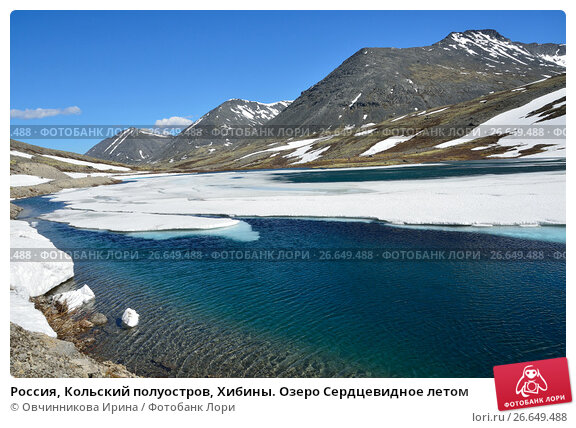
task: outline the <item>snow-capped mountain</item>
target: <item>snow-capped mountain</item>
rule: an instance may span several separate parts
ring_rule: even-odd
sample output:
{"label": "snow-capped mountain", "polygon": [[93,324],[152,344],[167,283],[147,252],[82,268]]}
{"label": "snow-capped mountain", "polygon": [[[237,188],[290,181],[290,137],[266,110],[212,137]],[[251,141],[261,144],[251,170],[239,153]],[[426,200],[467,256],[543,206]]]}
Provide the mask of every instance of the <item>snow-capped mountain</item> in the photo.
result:
{"label": "snow-capped mountain", "polygon": [[281,101],[269,104],[239,99],[230,99],[204,115],[189,127],[192,128],[198,126],[223,126],[227,125],[232,126],[238,125],[255,126],[262,125],[275,117],[288,106],[290,105],[291,101]]}
{"label": "snow-capped mountain", "polygon": [[460,33],[454,32],[437,44],[444,49],[464,50],[468,55],[475,55],[480,58],[484,57],[490,61],[507,64],[511,61],[526,66],[534,66],[553,67],[553,64],[565,67],[566,48],[564,44],[528,44],[517,42],[513,42],[504,37],[494,30],[471,30]]}
{"label": "snow-capped mountain", "polygon": [[145,129],[127,128],[114,136],[101,141],[89,150],[86,155],[97,158],[130,164],[136,164],[147,163],[155,153],[166,148],[173,137],[170,135],[162,135]]}
{"label": "snow-capped mountain", "polygon": [[[275,117],[289,105],[292,101],[282,101],[269,104],[239,99],[230,99],[204,115],[177,136],[164,135],[160,132],[152,132],[146,129],[130,128],[124,130],[113,137],[103,140],[90,149],[86,154],[96,158],[132,164],[153,163],[164,161],[184,160],[195,150],[200,147],[221,145],[228,146],[233,145],[229,140],[218,138],[210,139],[210,130],[238,126],[250,128],[263,125]],[[208,138],[201,137],[208,133]]]}
{"label": "snow-capped mountain", "polygon": [[324,79],[307,90],[269,124],[289,126],[315,125],[323,127],[358,126],[369,123],[375,123],[411,112],[424,110],[436,106],[457,103],[490,93],[505,90],[565,72],[565,45],[512,42],[494,30],[470,30],[451,33],[444,39],[430,46],[409,48],[364,48],[353,55]]}
{"label": "snow-capped mountain", "polygon": [[[286,138],[244,138],[233,132],[223,136],[223,130],[235,131],[239,129],[274,131],[280,127],[296,128],[317,127],[330,131],[354,130],[355,136],[364,139],[370,136],[370,126],[416,114],[417,118],[436,107],[454,105],[486,96],[513,91],[536,82],[553,79],[565,73],[566,46],[562,44],[543,44],[514,42],[493,30],[470,30],[462,32],[454,32],[431,46],[407,48],[363,48],[350,57],[321,81],[304,92],[294,102],[286,101],[268,104],[238,99],[228,100],[203,116],[177,136],[145,140],[146,149],[140,141],[134,141],[122,134],[101,143],[87,153],[103,159],[135,163],[167,164],[185,168],[200,167],[205,169],[247,167],[258,164],[243,154],[252,153],[267,153],[268,147],[286,145]],[[477,125],[484,113],[484,109],[467,118],[464,110],[459,126]],[[274,167],[286,166],[277,152],[273,152],[266,163]],[[354,150],[340,144],[340,154],[347,159],[358,155]],[[323,152],[316,154],[327,159],[334,157],[333,150],[322,147]],[[492,113],[497,114],[503,106],[494,103]],[[524,95],[513,92],[516,102]],[[422,118],[432,122],[432,116],[425,114]],[[298,152],[313,153],[301,147]]]}
{"label": "snow-capped mountain", "polygon": [[213,131],[234,127],[241,127],[252,128],[266,124],[290,105],[292,101],[281,101],[269,104],[239,99],[230,99],[207,113],[175,137],[165,149],[156,153],[154,157],[154,161],[164,160],[169,162],[183,160],[193,155],[194,151],[199,148],[206,148],[210,152],[216,151],[220,147],[229,147],[239,140],[213,137]]}

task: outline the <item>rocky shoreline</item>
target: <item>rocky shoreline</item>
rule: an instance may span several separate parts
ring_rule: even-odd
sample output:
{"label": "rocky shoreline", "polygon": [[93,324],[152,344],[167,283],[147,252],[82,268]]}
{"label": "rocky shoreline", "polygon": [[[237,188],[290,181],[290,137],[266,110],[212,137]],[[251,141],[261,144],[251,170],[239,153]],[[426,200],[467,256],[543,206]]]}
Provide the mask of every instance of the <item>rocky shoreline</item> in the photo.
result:
{"label": "rocky shoreline", "polygon": [[50,182],[31,186],[26,186],[12,187],[10,190],[10,197],[16,199],[52,194],[64,189],[91,187],[120,183],[122,181],[109,177],[96,176],[98,177],[70,178],[54,180]]}
{"label": "rocky shoreline", "polygon": [[[42,295],[30,299],[36,309],[42,313],[58,337],[54,338],[45,333],[29,331],[10,321],[10,372],[13,377],[26,378],[131,378],[138,377],[123,366],[109,361],[98,361],[85,353],[86,347],[94,341],[92,330],[94,326],[106,321],[102,314],[94,313],[80,318],[69,312],[67,307],[55,304],[50,298]],[[60,178],[44,184],[11,188],[11,198],[22,198],[49,194],[68,188],[90,187],[121,182],[112,177],[99,177],[71,178]],[[10,217],[12,221],[17,218],[22,209],[10,202]],[[11,299],[13,293],[11,277]]]}
{"label": "rocky shoreline", "polygon": [[50,337],[41,333],[30,332],[10,322],[10,372],[13,377],[24,378],[133,378],[138,377],[127,370],[124,366],[107,361],[99,362],[79,351],[75,345],[71,342]]}

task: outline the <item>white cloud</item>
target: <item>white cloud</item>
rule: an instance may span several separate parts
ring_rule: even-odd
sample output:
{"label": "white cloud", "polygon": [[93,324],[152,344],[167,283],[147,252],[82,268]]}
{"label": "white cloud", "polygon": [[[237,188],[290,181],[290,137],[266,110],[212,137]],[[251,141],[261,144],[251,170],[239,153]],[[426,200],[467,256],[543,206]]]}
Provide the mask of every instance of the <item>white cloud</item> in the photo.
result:
{"label": "white cloud", "polygon": [[60,115],[78,115],[82,113],[81,109],[76,106],[73,106],[61,109],[59,108],[48,109],[42,108],[21,110],[17,109],[10,109],[10,119],[22,119],[26,120],[31,119],[40,119],[42,118]]}
{"label": "white cloud", "polygon": [[166,118],[162,119],[155,122],[155,126],[186,126],[190,125],[194,122],[193,121],[187,118],[183,117],[173,116],[174,117]]}

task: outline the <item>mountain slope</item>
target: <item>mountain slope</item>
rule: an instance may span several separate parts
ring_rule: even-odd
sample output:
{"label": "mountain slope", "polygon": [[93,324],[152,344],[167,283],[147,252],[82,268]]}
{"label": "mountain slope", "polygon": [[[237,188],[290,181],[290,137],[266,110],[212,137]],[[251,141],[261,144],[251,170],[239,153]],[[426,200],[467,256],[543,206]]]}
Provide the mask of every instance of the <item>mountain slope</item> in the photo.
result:
{"label": "mountain slope", "polygon": [[34,165],[47,166],[54,168],[62,173],[75,174],[94,174],[115,173],[132,171],[133,168],[119,162],[108,162],[104,163],[99,159],[85,155],[59,150],[46,148],[11,139],[10,142],[10,158],[11,174],[28,173],[20,171],[23,166],[30,166]]}
{"label": "mountain slope", "polygon": [[324,79],[306,91],[269,124],[281,126],[294,126],[313,125],[326,127],[351,126],[373,123],[411,112],[424,110],[435,106],[452,104],[475,98],[484,94],[509,89],[564,72],[565,45],[545,44],[527,44],[511,41],[493,30],[471,30],[461,33],[452,33],[441,41],[431,46],[399,49],[395,48],[364,48],[348,59]]}
{"label": "mountain slope", "polygon": [[[123,173],[135,173],[135,170],[114,162],[103,163],[96,159],[74,153],[41,147],[10,139],[10,197],[15,199],[31,197],[54,193],[63,189],[95,186],[118,183],[118,181],[111,176]],[[11,219],[16,218],[21,209],[11,203]]]}
{"label": "mountain slope", "polygon": [[537,156],[564,157],[566,142],[563,131],[565,127],[566,102],[565,98],[566,76],[561,75],[531,84],[482,96],[475,99],[456,104],[436,107],[426,111],[414,112],[375,124],[369,124],[357,129],[342,129],[297,139],[278,139],[254,140],[249,143],[223,149],[212,153],[203,148],[198,149],[195,158],[173,164],[172,168],[203,170],[310,167],[340,167],[385,165],[403,163],[436,162],[450,160],[478,160],[487,158]]}
{"label": "mountain slope", "polygon": [[127,163],[128,164],[136,164],[145,163],[161,150],[165,149],[172,139],[172,136],[155,133],[143,129],[129,128],[120,132],[113,137],[101,141],[86,152],[86,155],[101,159]]}

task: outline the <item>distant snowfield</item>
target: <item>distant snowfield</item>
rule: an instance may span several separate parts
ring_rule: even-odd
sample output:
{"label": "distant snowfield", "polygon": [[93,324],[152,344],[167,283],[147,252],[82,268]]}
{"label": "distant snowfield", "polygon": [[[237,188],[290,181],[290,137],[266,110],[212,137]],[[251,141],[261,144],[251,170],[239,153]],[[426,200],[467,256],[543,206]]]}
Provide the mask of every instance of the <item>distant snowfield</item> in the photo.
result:
{"label": "distant snowfield", "polygon": [[109,176],[113,174],[109,173],[89,173],[69,172],[64,172],[64,174],[65,174],[72,178],[85,178],[91,176],[89,177],[105,176]]}
{"label": "distant snowfield", "polygon": [[467,225],[536,225],[551,224],[562,225],[566,224],[565,201],[565,172],[541,172],[418,180],[307,184],[286,182],[274,179],[281,171],[247,171],[190,175],[164,176],[132,181],[113,186],[70,190],[52,195],[52,200],[66,203],[67,208],[45,215],[45,219],[68,222],[74,225],[79,215],[75,210],[91,211],[90,227],[104,229],[110,226],[110,213],[121,213],[130,223],[137,223],[143,214],[197,215],[309,217],[364,218],[376,219],[396,224]]}
{"label": "distant snowfield", "polygon": [[111,165],[106,164],[102,163],[97,163],[68,158],[58,156],[50,155],[42,155],[42,156],[63,162],[77,165],[90,166],[96,169],[101,170],[129,171],[132,170],[130,168]]}
{"label": "distant snowfield", "polygon": [[22,174],[17,174],[13,175],[10,175],[10,187],[31,186],[46,183],[52,181],[51,179],[44,178],[32,175]]}
{"label": "distant snowfield", "polygon": [[318,138],[286,142],[284,145],[278,146],[268,149],[251,153],[236,160],[244,159],[254,155],[268,152],[272,153],[271,157],[275,156],[280,152],[293,151],[283,156],[285,158],[289,159],[291,158],[296,160],[291,164],[301,164],[311,162],[321,157],[322,153],[329,149],[330,146],[325,147],[314,150],[311,150],[315,143],[322,141],[323,142],[331,139],[333,136],[323,137]]}
{"label": "distant snowfield", "polygon": [[31,159],[34,155],[14,150],[11,150],[10,153],[10,155],[12,155],[26,158]]}
{"label": "distant snowfield", "polygon": [[390,149],[401,143],[408,141],[414,137],[414,134],[409,136],[393,136],[386,139],[377,143],[364,152],[359,155],[361,156],[370,156]]}

